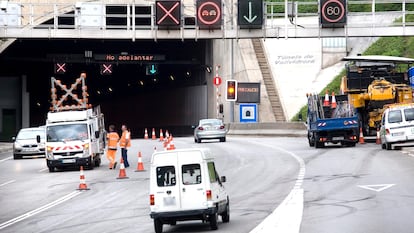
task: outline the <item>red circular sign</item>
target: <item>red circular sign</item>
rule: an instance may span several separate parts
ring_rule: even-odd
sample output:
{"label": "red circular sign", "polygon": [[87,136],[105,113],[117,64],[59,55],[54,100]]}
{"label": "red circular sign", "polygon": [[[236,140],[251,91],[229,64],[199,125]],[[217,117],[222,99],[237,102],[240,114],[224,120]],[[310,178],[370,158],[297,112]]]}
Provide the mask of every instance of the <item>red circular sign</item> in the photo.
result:
{"label": "red circular sign", "polygon": [[330,23],[334,23],[339,21],[343,19],[345,12],[345,7],[343,3],[341,1],[337,0],[327,0],[323,5],[321,10],[323,19]]}
{"label": "red circular sign", "polygon": [[216,23],[220,20],[221,15],[221,11],[220,7],[217,3],[207,1],[209,2],[205,2],[202,4],[200,6],[197,13],[199,21],[206,25],[212,25]]}
{"label": "red circular sign", "polygon": [[215,78],[214,76],[213,83],[214,85],[219,86],[222,82],[222,81],[221,77],[217,76]]}

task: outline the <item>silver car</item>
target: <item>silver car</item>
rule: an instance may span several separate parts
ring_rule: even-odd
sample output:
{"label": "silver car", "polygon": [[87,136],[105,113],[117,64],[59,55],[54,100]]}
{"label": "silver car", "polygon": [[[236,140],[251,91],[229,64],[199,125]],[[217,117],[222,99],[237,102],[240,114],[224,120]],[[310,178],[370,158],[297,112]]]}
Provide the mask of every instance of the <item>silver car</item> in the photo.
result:
{"label": "silver car", "polygon": [[[16,137],[13,137],[13,155],[14,159],[20,159],[24,156],[28,156],[39,155],[45,156],[45,129],[41,127],[37,128],[24,128],[19,131]],[[40,141],[39,143],[36,136],[40,136]]]}
{"label": "silver car", "polygon": [[222,142],[226,142],[226,138],[227,130],[222,120],[220,119],[201,119],[199,122],[198,126],[194,127],[194,140],[196,143],[200,143],[202,139],[218,139]]}

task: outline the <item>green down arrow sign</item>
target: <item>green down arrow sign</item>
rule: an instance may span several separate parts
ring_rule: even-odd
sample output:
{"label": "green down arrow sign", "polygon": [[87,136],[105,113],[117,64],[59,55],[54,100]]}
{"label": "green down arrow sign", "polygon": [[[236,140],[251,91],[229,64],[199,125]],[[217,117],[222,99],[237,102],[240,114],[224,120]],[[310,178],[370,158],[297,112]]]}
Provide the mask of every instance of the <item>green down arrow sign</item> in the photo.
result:
{"label": "green down arrow sign", "polygon": [[239,0],[238,5],[238,25],[242,28],[261,28],[263,23],[263,1],[261,0]]}

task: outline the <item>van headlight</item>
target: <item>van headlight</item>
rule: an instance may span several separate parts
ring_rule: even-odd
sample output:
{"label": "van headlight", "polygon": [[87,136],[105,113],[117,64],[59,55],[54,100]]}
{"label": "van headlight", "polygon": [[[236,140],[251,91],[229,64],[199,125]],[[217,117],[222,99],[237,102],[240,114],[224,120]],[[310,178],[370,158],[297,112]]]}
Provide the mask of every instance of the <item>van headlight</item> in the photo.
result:
{"label": "van headlight", "polygon": [[14,144],[14,148],[18,150],[21,150],[22,149],[22,145],[20,143],[16,142]]}
{"label": "van headlight", "polygon": [[91,144],[87,143],[83,145],[83,156],[88,157],[89,155],[89,149],[90,145]]}
{"label": "van headlight", "polygon": [[53,159],[54,157],[53,152],[53,148],[51,146],[47,146],[46,149],[46,155],[48,159]]}

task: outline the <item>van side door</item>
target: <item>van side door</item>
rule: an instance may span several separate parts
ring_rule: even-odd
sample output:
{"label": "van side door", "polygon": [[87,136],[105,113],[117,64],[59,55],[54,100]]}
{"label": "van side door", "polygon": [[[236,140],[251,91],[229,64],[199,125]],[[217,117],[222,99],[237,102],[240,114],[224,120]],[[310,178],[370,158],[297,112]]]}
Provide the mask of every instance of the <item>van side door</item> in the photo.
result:
{"label": "van side door", "polygon": [[155,190],[155,202],[159,209],[163,211],[175,211],[181,207],[180,198],[180,193],[179,186],[177,178],[177,173],[176,164],[161,164],[155,168],[155,172],[156,186],[153,190]]}
{"label": "van side door", "polygon": [[181,193],[181,204],[183,210],[189,210],[204,209],[207,207],[206,204],[207,198],[206,194],[205,183],[208,182],[208,177],[205,177],[202,175],[206,173],[202,171],[204,168],[201,163],[190,163],[188,164],[182,164],[180,167],[181,185],[180,183]]}

